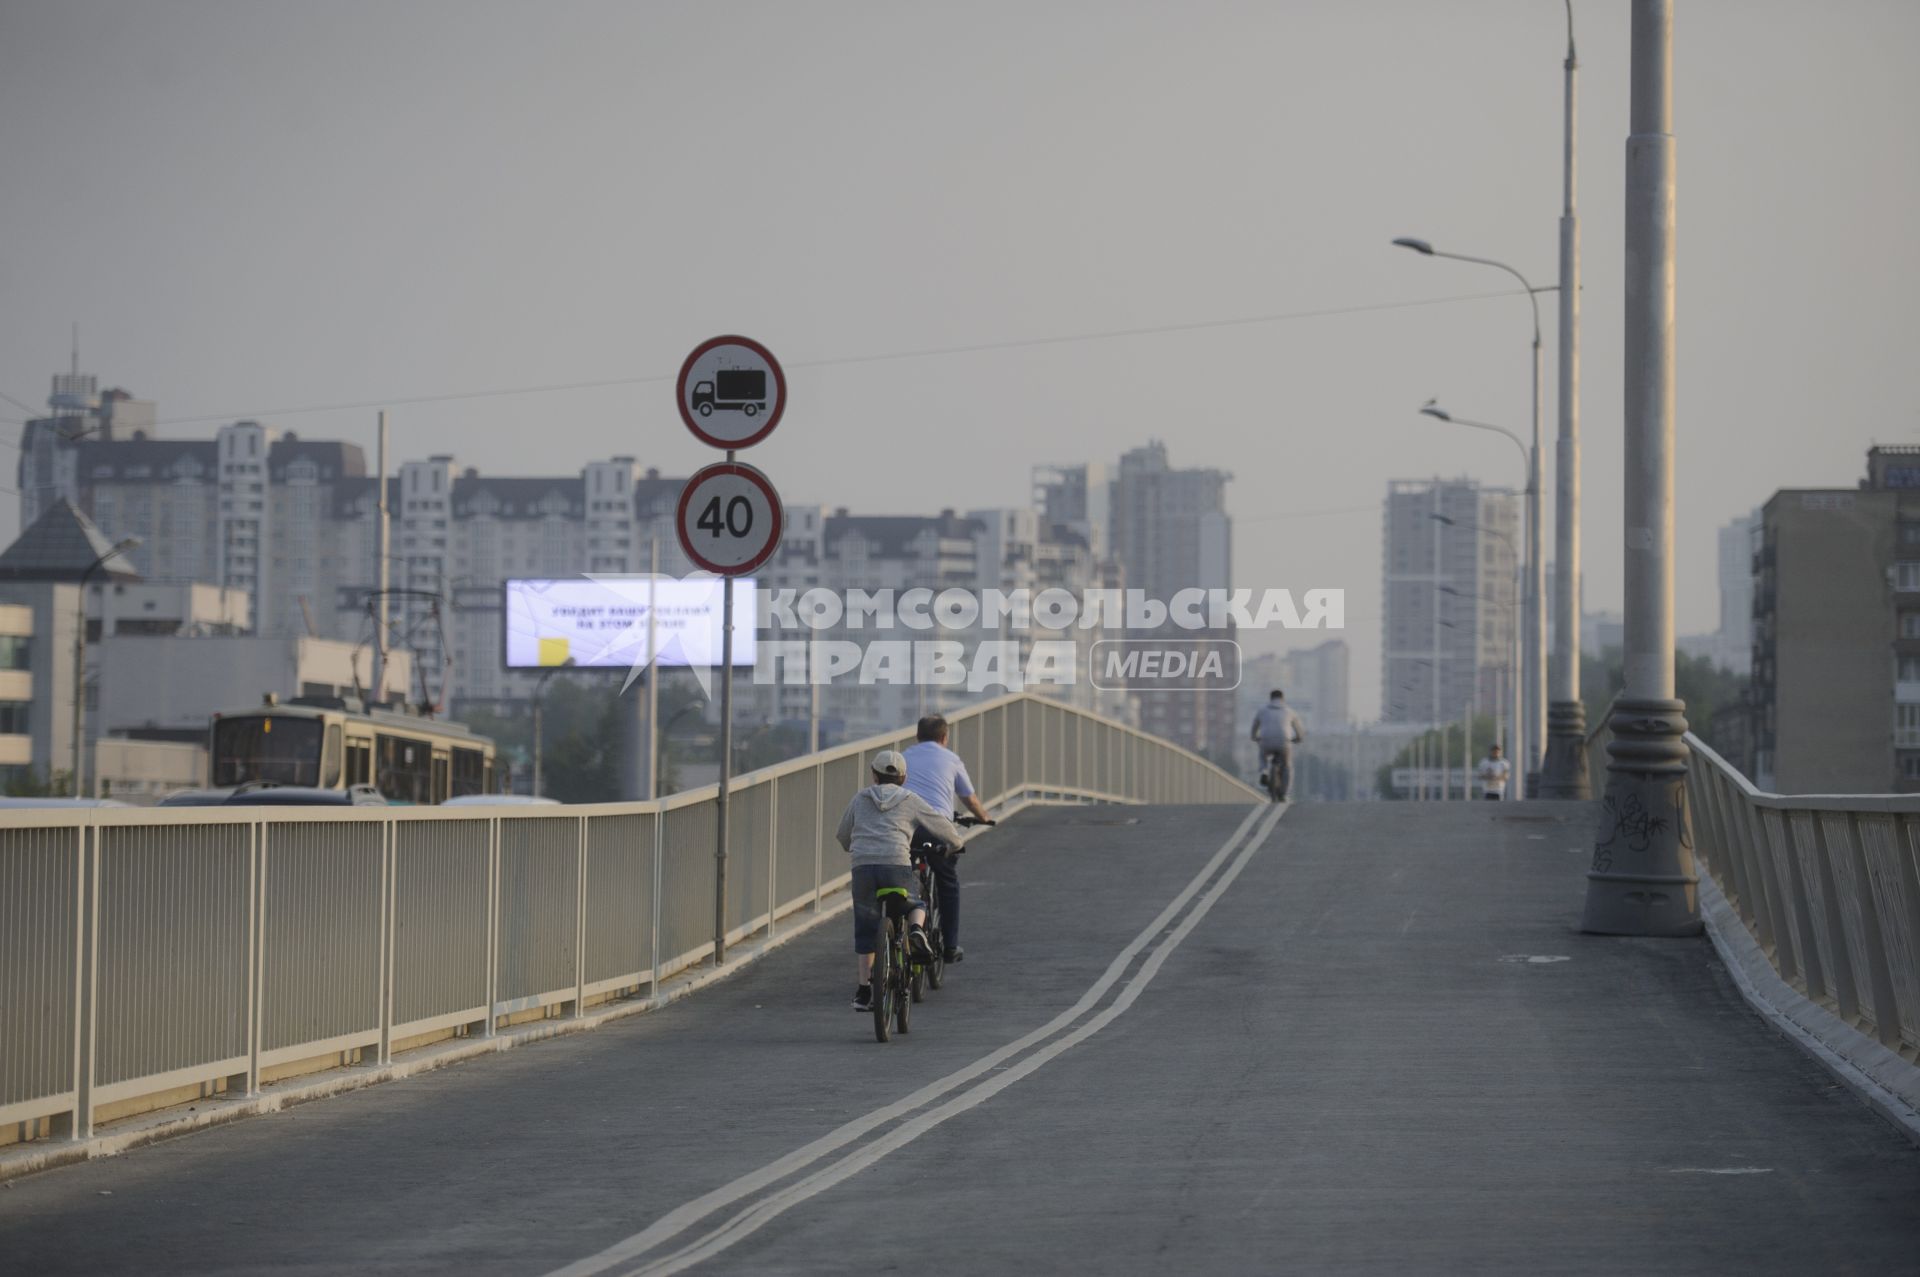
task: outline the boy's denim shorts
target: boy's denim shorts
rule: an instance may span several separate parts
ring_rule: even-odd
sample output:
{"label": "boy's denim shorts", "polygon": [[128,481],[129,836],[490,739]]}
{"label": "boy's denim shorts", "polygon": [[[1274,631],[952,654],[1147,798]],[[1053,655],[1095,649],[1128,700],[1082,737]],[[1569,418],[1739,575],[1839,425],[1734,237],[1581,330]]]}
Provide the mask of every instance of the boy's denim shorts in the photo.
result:
{"label": "boy's denim shorts", "polygon": [[911,908],[925,907],[919,897],[917,877],[910,867],[897,865],[858,865],[853,867],[850,888],[853,904],[855,954],[864,955],[875,952],[883,913],[876,894],[882,887],[899,887],[907,891]]}

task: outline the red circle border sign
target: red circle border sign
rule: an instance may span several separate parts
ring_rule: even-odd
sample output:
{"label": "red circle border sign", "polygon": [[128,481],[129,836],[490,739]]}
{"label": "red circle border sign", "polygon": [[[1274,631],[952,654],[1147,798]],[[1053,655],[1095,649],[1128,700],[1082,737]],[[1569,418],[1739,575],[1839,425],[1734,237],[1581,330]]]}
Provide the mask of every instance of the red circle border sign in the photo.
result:
{"label": "red circle border sign", "polygon": [[[758,469],[740,462],[721,462],[703,468],[690,477],[683,488],[676,506],[676,531],[681,539],[681,548],[697,567],[720,576],[740,576],[750,574],[762,566],[777,552],[784,533],[784,507],[770,480]],[[687,541],[684,531],[687,512],[696,490],[706,480],[727,475],[743,478],[761,490],[767,499],[773,516],[773,528],[765,547],[749,561],[730,567],[716,564],[706,559]]]}
{"label": "red circle border sign", "polygon": [[[766,347],[752,339],[737,335],[724,335],[709,339],[698,346],[685,358],[676,378],[675,392],[677,409],[684,423],[693,435],[710,446],[724,450],[741,450],[755,445],[771,434],[783,417],[787,404],[787,385],[781,364]],[[704,430],[687,403],[686,385],[693,365],[702,355],[721,345],[737,345],[750,349],[766,363],[773,375],[776,391],[776,404],[757,432],[741,440],[731,441],[716,437]]]}

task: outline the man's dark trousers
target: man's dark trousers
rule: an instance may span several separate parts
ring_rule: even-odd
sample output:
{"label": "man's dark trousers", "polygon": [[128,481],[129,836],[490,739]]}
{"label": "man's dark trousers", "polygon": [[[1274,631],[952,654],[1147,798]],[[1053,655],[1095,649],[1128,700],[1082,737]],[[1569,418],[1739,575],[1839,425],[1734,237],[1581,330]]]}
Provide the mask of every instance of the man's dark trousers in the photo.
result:
{"label": "man's dark trousers", "polygon": [[928,851],[927,857],[938,888],[941,918],[942,942],[945,949],[951,950],[959,947],[960,900],[961,896],[956,854],[943,851]]}

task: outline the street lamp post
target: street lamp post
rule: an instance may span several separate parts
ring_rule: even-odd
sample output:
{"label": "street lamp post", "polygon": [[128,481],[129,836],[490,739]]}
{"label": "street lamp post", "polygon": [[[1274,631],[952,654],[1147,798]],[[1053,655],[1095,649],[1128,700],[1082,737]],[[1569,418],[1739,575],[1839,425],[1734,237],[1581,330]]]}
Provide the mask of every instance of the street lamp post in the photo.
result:
{"label": "street lamp post", "polygon": [[1588,933],[1687,937],[1701,932],[1690,812],[1684,790],[1689,756],[1684,702],[1675,695],[1673,612],[1673,467],[1675,416],[1675,298],[1676,162],[1671,110],[1672,0],[1633,0],[1631,26],[1630,134],[1626,148],[1625,253],[1625,617],[1623,689],[1610,715],[1609,762],[1581,926]]}
{"label": "street lamp post", "polygon": [[[85,752],[84,741],[85,709],[84,705],[88,610],[87,589],[94,574],[115,557],[142,544],[142,538],[134,536],[121,540],[92,562],[81,575],[79,582],[75,645],[72,722],[73,741],[71,786],[73,797],[85,796]],[[104,625],[105,609],[103,605],[102,616]]]}
{"label": "street lamp post", "polygon": [[1556,546],[1553,606],[1555,640],[1550,666],[1547,735],[1539,791],[1542,798],[1591,799],[1584,708],[1580,700],[1580,583],[1579,304],[1579,236],[1576,209],[1576,75],[1577,69],[1571,0],[1566,0],[1568,39],[1564,68],[1563,209],[1559,227],[1558,430],[1556,453]]}
{"label": "street lamp post", "polygon": [[532,793],[534,797],[543,797],[543,749],[544,745],[543,708],[544,693],[549,680],[562,670],[573,666],[574,660],[570,657],[562,663],[544,670],[537,679],[532,699],[533,768]]}
{"label": "street lamp post", "polygon": [[1428,256],[1445,258],[1499,269],[1520,281],[1529,302],[1532,320],[1531,352],[1532,390],[1531,400],[1532,446],[1528,452],[1528,490],[1533,496],[1527,507],[1528,539],[1525,664],[1523,683],[1529,753],[1522,756],[1520,771],[1523,797],[1528,773],[1539,769],[1538,744],[1544,738],[1546,694],[1544,584],[1544,564],[1539,503],[1542,400],[1542,346],[1537,293],[1556,290],[1556,285],[1535,288],[1519,270],[1498,260],[1438,250],[1429,241],[1402,236],[1391,243]]}

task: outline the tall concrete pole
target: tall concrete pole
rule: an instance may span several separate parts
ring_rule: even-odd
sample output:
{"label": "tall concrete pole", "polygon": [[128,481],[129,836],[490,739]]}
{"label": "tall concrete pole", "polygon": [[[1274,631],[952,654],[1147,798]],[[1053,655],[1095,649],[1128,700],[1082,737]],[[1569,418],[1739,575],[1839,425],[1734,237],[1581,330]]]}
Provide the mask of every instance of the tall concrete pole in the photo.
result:
{"label": "tall concrete pole", "polygon": [[1541,430],[1543,410],[1542,345],[1536,304],[1532,356],[1532,420],[1528,467],[1529,500],[1526,507],[1528,547],[1526,615],[1526,706],[1527,752],[1521,797],[1534,797],[1534,786],[1525,783],[1536,778],[1541,768],[1541,757],[1546,737],[1546,653],[1545,578],[1542,507],[1544,496],[1541,459]]}
{"label": "tall concrete pole", "polygon": [[[384,410],[378,413],[376,500],[376,575],[373,697],[376,702],[384,702],[387,677],[390,605],[389,599],[391,546],[391,525],[388,492],[388,414]],[[540,793],[536,779],[535,795]]]}
{"label": "tall concrete pole", "polygon": [[1542,798],[1590,799],[1584,708],[1580,700],[1580,553],[1579,336],[1579,235],[1577,215],[1576,56],[1570,0],[1566,0],[1569,40],[1564,64],[1563,211],[1560,223],[1559,355],[1555,582],[1553,599],[1555,640],[1550,669],[1547,738],[1540,789]]}
{"label": "tall concrete pole", "polygon": [[1687,760],[1685,704],[1675,696],[1673,602],[1673,473],[1675,410],[1676,161],[1671,112],[1672,0],[1632,0],[1631,130],[1626,149],[1625,260],[1625,630],[1624,687],[1611,715],[1608,771],[1581,929],[1606,935],[1689,936],[1701,933],[1691,822],[1685,791]]}

